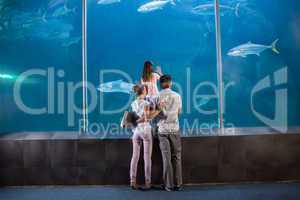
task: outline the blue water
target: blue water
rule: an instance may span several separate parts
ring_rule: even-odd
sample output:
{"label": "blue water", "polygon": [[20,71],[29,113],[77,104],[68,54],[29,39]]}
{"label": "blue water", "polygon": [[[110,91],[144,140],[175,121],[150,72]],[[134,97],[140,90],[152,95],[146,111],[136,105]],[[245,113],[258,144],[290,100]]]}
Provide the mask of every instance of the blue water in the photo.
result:
{"label": "blue water", "polygon": [[[181,117],[181,125],[183,129],[196,128],[208,128],[215,127],[218,119],[217,78],[215,32],[215,22],[211,10],[201,10],[193,14],[192,9],[199,5],[212,4],[210,0],[187,0],[175,1],[176,5],[168,4],[161,9],[146,13],[141,13],[136,10],[149,0],[123,0],[119,3],[104,5],[97,4],[96,0],[88,0],[88,80],[91,85],[89,96],[89,121],[92,131],[107,131],[113,134],[119,131],[118,125],[124,111],[128,108],[128,103],[135,97],[124,93],[102,93],[96,90],[100,83],[119,80],[137,82],[140,78],[144,60],[150,60],[162,67],[164,73],[170,74],[181,89],[175,88],[181,94],[183,101],[183,113]],[[80,127],[82,99],[82,91],[79,86],[75,92],[71,89],[82,80],[81,38],[81,0],[68,0],[66,6],[69,11],[58,16],[54,14],[64,9],[64,4],[59,4],[52,8],[53,3],[60,0],[49,1],[25,0],[12,1],[0,0],[0,74],[13,76],[0,76],[0,132],[27,131],[77,131]],[[270,119],[287,114],[286,126],[300,126],[300,82],[298,77],[300,58],[300,3],[296,0],[221,0],[221,18],[221,28],[224,83],[227,87],[224,97],[224,125],[230,127],[271,126],[257,115]],[[36,68],[49,73],[45,75],[34,75],[24,81],[21,91],[21,96],[24,103],[33,108],[44,108],[40,114],[28,114],[17,105],[13,92],[20,74],[32,68]],[[280,55],[268,48],[258,55],[250,55],[245,58],[226,55],[229,50],[250,41],[255,44],[269,45],[276,39],[280,39],[276,47],[280,52]],[[256,93],[252,103],[256,113],[251,108],[251,93],[258,82],[269,75],[271,86]],[[284,84],[277,85],[273,73],[286,68],[288,77]],[[55,75],[54,84],[49,86],[48,78],[53,69]],[[283,126],[283,117],[273,126]],[[104,70],[115,70],[106,73],[102,79],[99,73],[108,72]],[[275,108],[279,101],[284,103],[278,105],[284,109]],[[287,94],[275,92],[287,89]],[[111,112],[121,107],[117,112]],[[115,74],[116,70],[122,74]],[[208,99],[205,95],[212,95]],[[192,100],[198,95],[198,99]]]}

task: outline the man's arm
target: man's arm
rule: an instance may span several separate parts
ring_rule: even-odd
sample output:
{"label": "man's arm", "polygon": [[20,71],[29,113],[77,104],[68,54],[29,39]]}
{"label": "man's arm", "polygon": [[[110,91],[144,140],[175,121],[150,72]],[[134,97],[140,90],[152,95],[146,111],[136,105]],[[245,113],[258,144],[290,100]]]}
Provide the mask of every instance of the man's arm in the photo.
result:
{"label": "man's arm", "polygon": [[149,109],[149,107],[146,107],[147,110],[145,110],[145,113],[147,113],[146,116],[144,116],[137,120],[138,123],[142,123],[147,121],[147,119],[152,119],[159,115],[163,110],[161,109],[164,109],[166,105],[163,103],[159,101],[158,102],[158,106],[157,104],[156,109],[152,110]]}
{"label": "man's arm", "polygon": [[179,116],[182,112],[182,100],[180,95],[178,95],[178,106],[179,106],[178,110],[178,114]]}

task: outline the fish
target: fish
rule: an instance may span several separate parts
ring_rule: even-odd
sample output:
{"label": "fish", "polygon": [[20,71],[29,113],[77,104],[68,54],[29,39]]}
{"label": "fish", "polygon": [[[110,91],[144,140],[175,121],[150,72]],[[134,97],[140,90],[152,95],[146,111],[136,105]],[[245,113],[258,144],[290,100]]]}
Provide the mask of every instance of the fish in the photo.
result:
{"label": "fish", "polygon": [[[70,37],[70,32],[66,31],[64,32],[59,32],[61,33],[56,32],[51,36],[53,37],[54,35],[55,39],[62,39],[63,40]],[[51,37],[48,38],[51,39]]]}
{"label": "fish", "polygon": [[16,0],[0,0],[0,11],[2,11],[8,8],[13,6],[19,2]]}
{"label": "fish", "polygon": [[15,30],[18,29],[22,29],[28,27],[36,26],[42,23],[43,23],[43,16],[38,12],[33,12],[15,11],[10,11],[8,19],[7,17],[3,23],[3,24],[6,29],[11,29]]}
{"label": "fish", "polygon": [[68,8],[66,4],[63,6],[59,7],[53,12],[52,17],[58,17],[67,16],[72,13],[76,13],[76,8],[70,9]]}
{"label": "fish", "polygon": [[97,89],[101,92],[108,93],[114,93],[116,92],[129,94],[133,93],[133,90],[134,84],[126,82],[125,82],[122,80],[116,80],[118,81],[114,81],[101,84],[100,85]]}
{"label": "fish", "polygon": [[201,107],[207,104],[208,104],[208,102],[214,97],[203,97],[199,98],[199,99],[196,104],[197,104],[198,107]]}
{"label": "fish", "polygon": [[[215,4],[213,3],[208,3],[206,4],[202,4],[192,8],[191,11],[193,14],[200,15],[215,15]],[[234,11],[234,12],[237,17],[239,16],[240,4],[241,3],[237,3],[235,7],[233,7],[225,5],[220,5],[220,12],[221,16],[224,16],[226,11]]]}
{"label": "fish", "polygon": [[122,1],[120,0],[98,0],[97,3],[97,4],[102,5],[107,5],[112,4],[119,3]]}
{"label": "fish", "polygon": [[237,57],[241,57],[245,58],[249,55],[255,55],[260,56],[261,53],[269,49],[270,49],[277,54],[280,54],[280,52],[278,51],[276,46],[279,40],[280,39],[276,39],[272,44],[268,46],[266,45],[255,44],[250,41],[248,43],[240,45],[234,48],[230,49],[228,53],[226,54],[229,56]]}
{"label": "fish", "polygon": [[68,23],[62,22],[62,20],[55,19],[51,19],[53,20],[50,20],[46,23],[39,24],[31,27],[27,29],[26,30],[25,32],[28,37],[32,38],[36,38],[46,40],[63,40],[63,41],[69,38],[70,38],[70,34],[73,30],[74,29],[73,25]]}
{"label": "fish", "polygon": [[66,3],[66,0],[51,0],[48,4],[48,8],[51,9],[57,6],[62,5]]}
{"label": "fish", "polygon": [[38,26],[42,23],[42,19],[41,18],[37,13],[33,12],[27,12],[21,11],[13,10],[8,13],[10,14],[5,16],[8,16],[4,18],[0,24],[1,28],[1,33],[0,40],[23,40],[23,39],[31,37],[31,30]]}
{"label": "fish", "polygon": [[157,10],[159,10],[163,9],[166,5],[170,3],[172,5],[176,5],[175,1],[173,0],[154,0],[152,1],[147,3],[142,5],[142,6],[139,7],[137,11],[141,13],[146,13],[151,12]]}
{"label": "fish", "polygon": [[18,82],[24,84],[35,84],[39,82],[39,80],[35,78],[30,77],[26,77],[26,78],[22,75],[13,74],[7,73],[0,73],[0,81],[7,82]]}
{"label": "fish", "polygon": [[72,37],[74,38],[69,38],[69,40],[65,41],[62,43],[62,47],[69,47],[73,45],[78,44],[81,39],[81,37]]}

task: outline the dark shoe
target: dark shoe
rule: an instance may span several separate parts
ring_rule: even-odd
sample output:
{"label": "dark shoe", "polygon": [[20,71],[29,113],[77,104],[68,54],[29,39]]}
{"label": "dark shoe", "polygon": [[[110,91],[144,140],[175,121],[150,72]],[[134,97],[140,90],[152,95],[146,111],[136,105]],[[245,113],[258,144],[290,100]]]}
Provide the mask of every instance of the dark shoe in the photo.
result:
{"label": "dark shoe", "polygon": [[139,189],[139,190],[144,191],[150,191],[151,189],[151,187],[142,187],[140,188]]}
{"label": "dark shoe", "polygon": [[164,185],[152,185],[151,189],[156,190],[164,190]]}
{"label": "dark shoe", "polygon": [[147,191],[151,190],[151,184],[150,183],[146,183],[144,187],[143,187],[139,189],[143,191]]}
{"label": "dark shoe", "polygon": [[131,189],[134,190],[138,190],[139,188],[135,186],[131,186]]}
{"label": "dark shoe", "polygon": [[139,189],[137,185],[135,184],[137,183],[131,183],[130,185],[133,190],[138,190]]}
{"label": "dark shoe", "polygon": [[181,186],[175,186],[174,189],[174,191],[182,191],[183,189],[183,187]]}

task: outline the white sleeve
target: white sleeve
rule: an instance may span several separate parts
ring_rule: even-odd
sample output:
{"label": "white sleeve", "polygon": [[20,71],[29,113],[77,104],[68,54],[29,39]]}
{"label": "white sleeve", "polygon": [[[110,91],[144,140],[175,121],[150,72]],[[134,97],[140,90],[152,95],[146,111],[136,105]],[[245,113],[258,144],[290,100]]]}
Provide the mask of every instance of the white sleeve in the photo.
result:
{"label": "white sleeve", "polygon": [[133,112],[137,112],[136,106],[136,102],[134,101],[131,105],[132,110]]}
{"label": "white sleeve", "polygon": [[144,106],[146,107],[147,105],[149,107],[151,105],[150,102],[146,101],[145,102]]}
{"label": "white sleeve", "polygon": [[182,110],[182,100],[180,95],[178,95],[178,103],[177,101],[178,105],[179,110]]}

